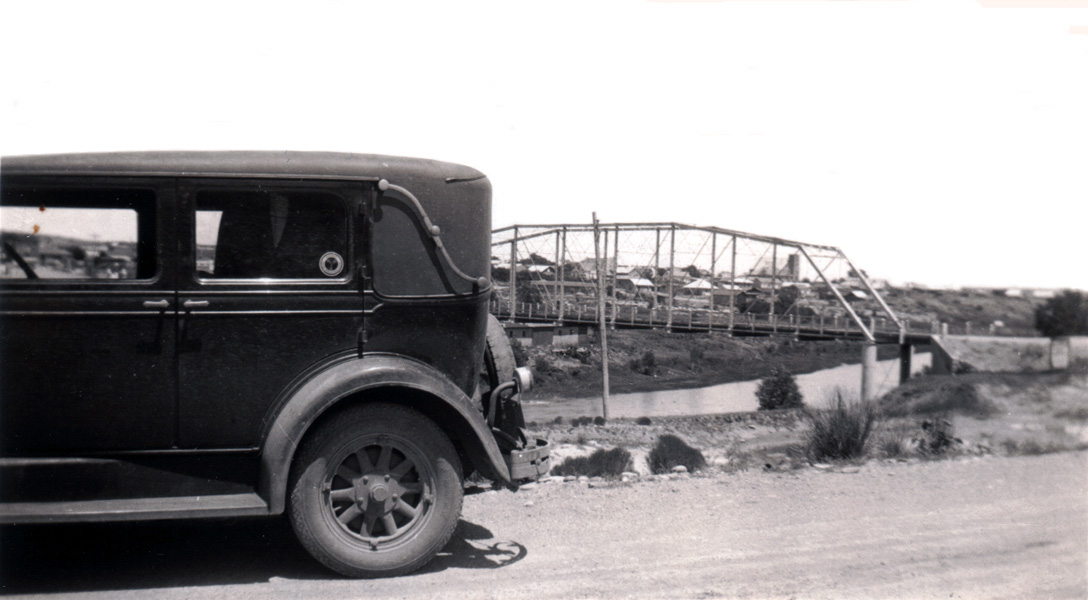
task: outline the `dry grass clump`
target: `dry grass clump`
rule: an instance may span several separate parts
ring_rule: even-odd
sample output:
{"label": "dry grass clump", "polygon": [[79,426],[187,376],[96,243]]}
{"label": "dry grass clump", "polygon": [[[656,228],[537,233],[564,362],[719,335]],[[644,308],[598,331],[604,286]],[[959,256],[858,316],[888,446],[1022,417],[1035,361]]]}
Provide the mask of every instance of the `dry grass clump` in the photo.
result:
{"label": "dry grass clump", "polygon": [[670,472],[675,466],[684,466],[690,473],[706,467],[706,461],[701,451],[691,447],[679,437],[671,434],[666,434],[659,437],[648,455],[648,461],[651,471],[658,474]]}
{"label": "dry grass clump", "polygon": [[632,459],[630,452],[623,448],[618,447],[610,449],[599,449],[587,456],[569,458],[552,468],[551,474],[561,476],[616,477],[631,469]]}
{"label": "dry grass clump", "polygon": [[811,428],[806,437],[808,455],[814,460],[859,458],[865,455],[866,445],[873,430],[877,415],[875,403],[849,400],[841,389],[837,388],[832,393],[834,401],[833,407],[825,410],[808,412]]}

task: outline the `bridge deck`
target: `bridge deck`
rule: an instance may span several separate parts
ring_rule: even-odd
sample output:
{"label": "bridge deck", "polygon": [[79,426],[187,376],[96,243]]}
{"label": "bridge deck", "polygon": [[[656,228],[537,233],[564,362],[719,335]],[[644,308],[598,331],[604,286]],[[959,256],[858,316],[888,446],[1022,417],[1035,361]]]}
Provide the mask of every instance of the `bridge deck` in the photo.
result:
{"label": "bridge deck", "polygon": [[[666,329],[678,332],[727,332],[739,337],[748,336],[790,335],[805,339],[839,339],[866,340],[866,335],[849,317],[806,317],[791,315],[731,314],[727,311],[700,309],[674,308],[670,319],[667,308],[650,309],[644,306],[622,305],[607,308],[609,325],[621,329],[649,328]],[[513,320],[526,323],[553,323],[559,325],[586,325],[596,327],[598,323],[595,307],[578,304],[565,306],[562,315],[555,303],[518,303]],[[890,320],[875,317],[868,325],[877,343],[901,343],[900,332]],[[933,333],[907,330],[901,341],[910,344],[928,344]],[[502,319],[511,320],[509,303],[492,300],[491,313]]]}

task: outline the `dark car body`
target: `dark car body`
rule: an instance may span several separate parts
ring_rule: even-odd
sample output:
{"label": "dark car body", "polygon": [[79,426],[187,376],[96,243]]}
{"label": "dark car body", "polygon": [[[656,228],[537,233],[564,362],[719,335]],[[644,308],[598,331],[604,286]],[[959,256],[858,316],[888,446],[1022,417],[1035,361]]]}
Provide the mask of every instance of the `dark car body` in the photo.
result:
{"label": "dark car body", "polygon": [[481,411],[478,384],[488,318],[491,186],[485,175],[468,167],[420,159],[337,153],[249,152],[143,152],[5,157],[0,163],[4,254],[0,306],[0,523],[278,514],[284,510],[292,458],[309,428],[335,408],[351,402],[380,401],[410,407],[436,423],[453,443],[465,467],[499,483],[512,484],[511,469]]}

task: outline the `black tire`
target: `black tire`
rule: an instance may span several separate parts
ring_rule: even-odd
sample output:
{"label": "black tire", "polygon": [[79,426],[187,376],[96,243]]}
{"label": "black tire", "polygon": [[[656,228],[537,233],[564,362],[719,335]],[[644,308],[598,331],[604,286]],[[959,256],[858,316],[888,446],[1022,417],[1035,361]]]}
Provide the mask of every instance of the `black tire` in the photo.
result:
{"label": "black tire", "polygon": [[382,577],[406,574],[426,565],[448,542],[459,520],[463,497],[460,460],[449,438],[430,420],[415,410],[391,404],[370,404],[351,407],[327,419],[307,435],[293,464],[288,514],[298,539],[314,558],[332,570],[351,577]]}

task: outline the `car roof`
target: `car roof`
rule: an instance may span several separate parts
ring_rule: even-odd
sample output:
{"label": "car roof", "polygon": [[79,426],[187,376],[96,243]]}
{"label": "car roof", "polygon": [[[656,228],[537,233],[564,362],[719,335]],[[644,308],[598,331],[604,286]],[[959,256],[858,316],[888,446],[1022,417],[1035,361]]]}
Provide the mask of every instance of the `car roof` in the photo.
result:
{"label": "car roof", "polygon": [[241,177],[296,177],[305,178],[371,180],[440,179],[449,182],[482,179],[484,175],[471,167],[425,159],[365,154],[330,152],[270,151],[146,151],[142,152],[83,153],[7,156],[0,158],[0,173],[6,175],[174,176]]}

